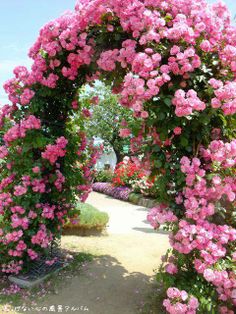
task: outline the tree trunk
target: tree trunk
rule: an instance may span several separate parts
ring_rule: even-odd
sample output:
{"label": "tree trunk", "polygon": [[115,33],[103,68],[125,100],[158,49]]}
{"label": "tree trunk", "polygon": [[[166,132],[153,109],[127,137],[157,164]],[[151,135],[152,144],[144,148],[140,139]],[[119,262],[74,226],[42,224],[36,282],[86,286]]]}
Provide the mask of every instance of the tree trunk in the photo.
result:
{"label": "tree trunk", "polygon": [[116,155],[117,160],[117,164],[123,161],[124,155],[124,153],[119,152],[121,151],[116,150],[113,148]]}

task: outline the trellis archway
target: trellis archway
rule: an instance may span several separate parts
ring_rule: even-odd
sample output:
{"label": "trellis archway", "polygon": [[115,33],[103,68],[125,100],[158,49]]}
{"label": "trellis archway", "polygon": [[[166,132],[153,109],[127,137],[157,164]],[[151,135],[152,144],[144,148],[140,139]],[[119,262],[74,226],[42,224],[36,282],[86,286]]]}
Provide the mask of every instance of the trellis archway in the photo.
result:
{"label": "trellis archway", "polygon": [[[0,150],[0,156],[3,160],[2,170],[0,214],[4,219],[0,230],[1,268],[5,273],[18,273],[27,261],[36,259],[59,234],[65,217],[72,213],[77,194],[84,200],[90,190],[91,169],[96,159],[96,152],[91,144],[87,142],[83,127],[83,112],[77,100],[77,93],[80,86],[97,78],[110,83],[115,93],[120,93],[120,103],[133,109],[138,124],[131,130],[127,128],[121,132],[124,137],[133,134],[131,142],[133,151],[145,142],[143,148],[145,153],[144,164],[150,168],[152,175],[159,174],[160,207],[152,210],[148,218],[155,227],[166,221],[172,233],[171,242],[174,249],[171,259],[167,256],[167,274],[175,274],[173,281],[166,281],[167,289],[171,283],[181,289],[185,271],[189,270],[194,274],[188,294],[199,296],[192,286],[192,281],[200,281],[204,292],[213,289],[223,312],[235,306],[235,245],[236,235],[234,215],[236,184],[234,176],[236,155],[235,140],[236,86],[235,78],[236,66],[236,43],[235,30],[230,24],[230,18],[226,8],[221,3],[210,8],[204,0],[192,1],[128,0],[79,0],[74,12],[68,13],[43,27],[36,42],[29,53],[34,63],[30,72],[24,67],[17,67],[14,71],[15,77],[4,85],[12,104],[3,107],[1,115],[1,126],[5,131],[4,144]],[[196,311],[197,301],[174,290],[168,290],[168,299],[165,303],[166,310],[174,314],[176,299],[180,298],[186,311]],[[76,126],[72,123],[74,110],[81,110],[81,117]],[[221,282],[215,279],[221,275]],[[200,304],[200,309],[204,309],[204,304]],[[207,238],[210,233],[211,241]]]}

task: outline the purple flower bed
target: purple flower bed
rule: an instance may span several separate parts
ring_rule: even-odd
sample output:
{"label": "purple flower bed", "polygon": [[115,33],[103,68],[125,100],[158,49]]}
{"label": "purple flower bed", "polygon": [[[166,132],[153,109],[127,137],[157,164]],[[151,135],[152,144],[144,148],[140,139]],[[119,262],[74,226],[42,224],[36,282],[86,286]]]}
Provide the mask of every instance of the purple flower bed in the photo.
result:
{"label": "purple flower bed", "polygon": [[93,190],[97,192],[103,193],[107,195],[111,196],[117,199],[125,201],[128,201],[129,197],[129,195],[132,191],[133,190],[127,187],[114,187],[111,183],[101,182],[97,182],[92,185]]}

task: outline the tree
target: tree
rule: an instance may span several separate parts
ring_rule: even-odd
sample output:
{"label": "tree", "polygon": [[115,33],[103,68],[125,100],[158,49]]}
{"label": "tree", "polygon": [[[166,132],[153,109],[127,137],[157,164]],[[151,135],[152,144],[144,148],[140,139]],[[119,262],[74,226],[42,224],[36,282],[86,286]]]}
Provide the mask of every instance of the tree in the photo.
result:
{"label": "tree", "polygon": [[124,107],[120,105],[118,100],[118,96],[112,93],[110,86],[106,86],[103,82],[99,81],[95,81],[92,87],[88,85],[82,88],[79,99],[80,105],[83,107],[91,106],[91,102],[94,102],[95,104],[92,109],[92,114],[91,118],[87,120],[86,124],[87,136],[91,138],[95,138],[98,137],[104,140],[104,147],[105,151],[109,151],[113,149],[116,155],[118,164],[123,158],[125,153],[124,148],[125,146],[129,146],[130,138],[128,137],[125,138],[120,136],[120,129],[126,125],[134,120],[133,116],[133,112],[131,109]]}

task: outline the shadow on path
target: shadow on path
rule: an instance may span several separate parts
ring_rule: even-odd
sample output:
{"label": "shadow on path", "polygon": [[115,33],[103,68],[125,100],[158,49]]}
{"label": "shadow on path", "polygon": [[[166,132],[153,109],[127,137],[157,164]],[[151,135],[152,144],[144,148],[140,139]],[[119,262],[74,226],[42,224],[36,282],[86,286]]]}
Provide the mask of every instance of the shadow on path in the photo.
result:
{"label": "shadow on path", "polygon": [[89,309],[88,313],[95,314],[132,314],[139,313],[146,296],[151,290],[152,277],[138,272],[128,272],[117,259],[109,255],[102,255],[89,264],[86,269],[82,269],[82,271],[78,271],[77,275],[72,278],[70,282],[65,284],[63,288],[59,288],[59,294],[48,297],[46,299],[40,306],[49,306],[55,304],[69,307],[73,306],[77,308],[81,306],[85,307]]}

